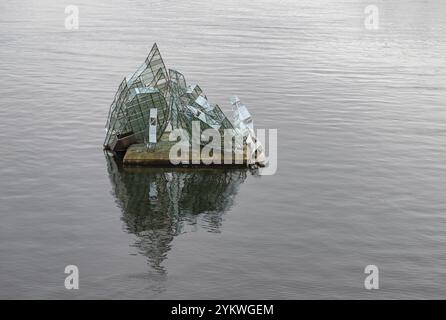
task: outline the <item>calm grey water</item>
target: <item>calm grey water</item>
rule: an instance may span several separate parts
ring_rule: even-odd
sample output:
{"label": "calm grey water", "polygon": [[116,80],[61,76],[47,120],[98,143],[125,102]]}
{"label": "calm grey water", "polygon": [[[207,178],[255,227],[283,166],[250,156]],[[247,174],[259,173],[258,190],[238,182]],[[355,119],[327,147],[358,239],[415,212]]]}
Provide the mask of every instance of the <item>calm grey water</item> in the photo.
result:
{"label": "calm grey water", "polygon": [[[364,29],[364,7],[370,3],[356,0],[254,1],[141,1],[45,1],[0,2],[0,142],[0,298],[98,298],[173,299],[194,298],[338,298],[444,298],[446,294],[446,3],[440,0],[374,1],[380,10],[380,30],[371,31]],[[256,176],[244,171],[192,171],[158,170],[122,171],[101,152],[107,111],[120,81],[140,65],[156,41],[167,65],[184,73],[188,81],[199,83],[210,100],[229,110],[228,96],[236,93],[251,110],[257,128],[278,128],[278,172],[272,176]],[[71,263],[80,267],[80,290],[68,292],[64,287],[64,268]],[[380,290],[364,290],[364,267],[370,263],[380,267]],[[65,6],[72,4],[80,6],[80,28],[76,32],[64,29]]]}

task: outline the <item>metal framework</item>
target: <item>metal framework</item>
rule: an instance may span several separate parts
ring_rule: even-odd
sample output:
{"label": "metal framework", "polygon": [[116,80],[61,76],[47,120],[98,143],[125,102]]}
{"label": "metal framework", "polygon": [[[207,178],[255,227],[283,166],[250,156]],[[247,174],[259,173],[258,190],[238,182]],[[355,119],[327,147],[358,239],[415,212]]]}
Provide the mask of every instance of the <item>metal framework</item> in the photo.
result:
{"label": "metal framework", "polygon": [[145,61],[134,74],[124,79],[120,85],[110,108],[106,125],[106,137],[104,143],[105,149],[116,150],[122,145],[118,142],[127,139],[127,143],[145,143],[149,146],[159,141],[169,123],[173,129],[178,128],[186,129],[190,135],[193,121],[199,121],[202,129],[214,128],[222,134],[224,129],[234,129],[233,125],[224,114],[218,105],[209,103],[206,96],[198,85],[187,85],[184,75],[177,71],[171,69],[167,70],[157,46],[155,42]]}

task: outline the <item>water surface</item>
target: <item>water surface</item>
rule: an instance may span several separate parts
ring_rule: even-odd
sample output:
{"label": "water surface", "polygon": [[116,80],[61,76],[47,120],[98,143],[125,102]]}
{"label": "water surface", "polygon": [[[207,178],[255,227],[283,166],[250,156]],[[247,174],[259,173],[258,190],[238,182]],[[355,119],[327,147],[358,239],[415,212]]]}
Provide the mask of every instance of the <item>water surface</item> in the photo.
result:
{"label": "water surface", "polygon": [[[446,3],[438,0],[374,1],[380,10],[380,30],[368,31],[363,25],[366,1],[289,1],[182,1],[22,1],[0,3],[0,138],[3,147],[0,159],[0,298],[134,299],[255,298],[293,299],[300,298],[444,298],[446,294],[446,126]],[[167,65],[185,74],[187,81],[201,84],[209,99],[229,111],[229,96],[236,93],[252,112],[257,128],[278,128],[278,172],[272,176],[254,176],[248,171],[121,170],[101,152],[107,111],[120,82],[140,65],[156,41]],[[364,289],[364,267],[371,263],[380,267],[380,290],[371,292]],[[76,32],[64,29],[65,6],[72,4],[80,6],[80,28]],[[73,263],[80,269],[80,290],[64,290],[64,268]]]}

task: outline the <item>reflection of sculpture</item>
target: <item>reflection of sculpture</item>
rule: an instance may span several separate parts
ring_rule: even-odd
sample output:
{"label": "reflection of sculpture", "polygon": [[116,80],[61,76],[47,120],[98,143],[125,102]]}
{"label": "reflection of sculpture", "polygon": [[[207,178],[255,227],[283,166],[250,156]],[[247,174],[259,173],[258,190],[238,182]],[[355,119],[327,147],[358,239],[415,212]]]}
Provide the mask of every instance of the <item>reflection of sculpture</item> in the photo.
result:
{"label": "reflection of sculpture", "polygon": [[183,169],[134,169],[130,171],[121,170],[113,159],[106,156],[109,175],[117,202],[123,213],[122,219],[125,223],[128,231],[138,236],[136,246],[143,255],[147,256],[150,264],[154,269],[164,272],[161,264],[170,248],[170,244],[175,236],[185,231],[186,226],[197,226],[205,228],[212,232],[219,232],[223,213],[231,207],[233,199],[238,190],[239,185],[246,179],[246,170],[212,170],[208,169],[188,171]]}

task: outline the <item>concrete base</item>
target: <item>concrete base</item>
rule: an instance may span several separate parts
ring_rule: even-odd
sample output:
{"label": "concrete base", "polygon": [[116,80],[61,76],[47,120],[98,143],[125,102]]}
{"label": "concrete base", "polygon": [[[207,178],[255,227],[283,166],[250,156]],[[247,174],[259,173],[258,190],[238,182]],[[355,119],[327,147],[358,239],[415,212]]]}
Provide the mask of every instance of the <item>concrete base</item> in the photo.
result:
{"label": "concrete base", "polygon": [[[163,136],[153,149],[149,149],[143,144],[132,144],[127,150],[123,159],[124,166],[156,166],[169,167],[173,166],[180,167],[195,167],[193,166],[212,167],[214,168],[219,167],[246,167],[247,163],[246,148],[243,155],[230,152],[229,153],[221,150],[221,164],[211,163],[213,164],[205,164],[211,162],[211,157],[207,156],[193,156],[190,147],[189,150],[189,155],[187,163],[182,163],[175,165],[170,161],[169,154],[171,148],[176,142],[169,142],[167,136]],[[230,163],[224,163],[225,156],[226,157],[231,159]]]}

